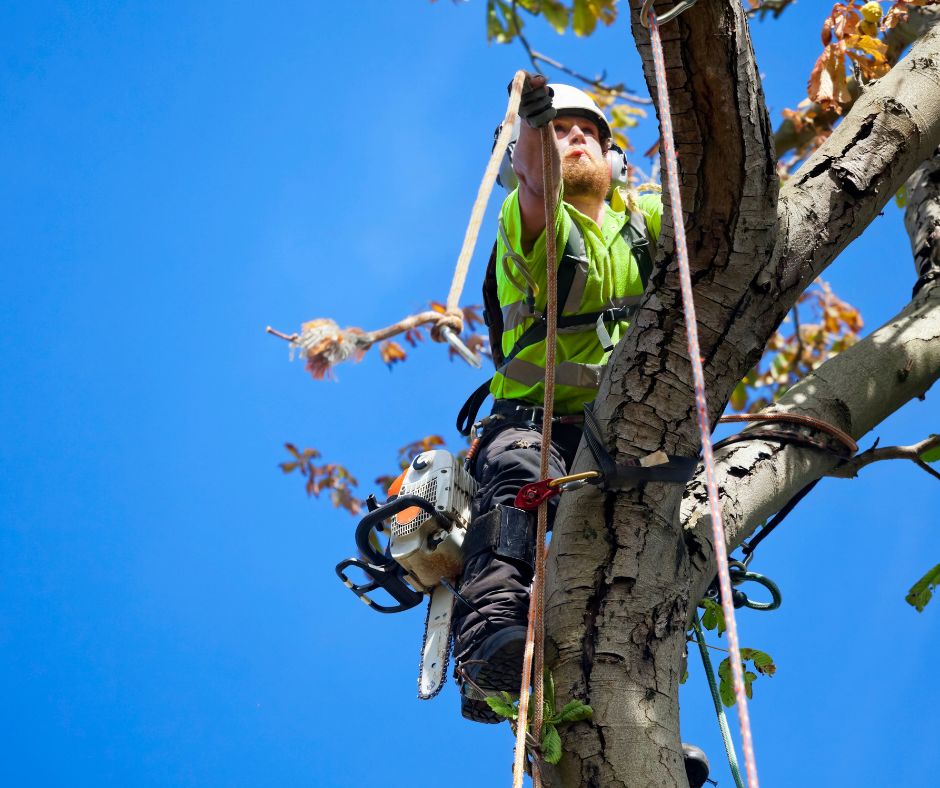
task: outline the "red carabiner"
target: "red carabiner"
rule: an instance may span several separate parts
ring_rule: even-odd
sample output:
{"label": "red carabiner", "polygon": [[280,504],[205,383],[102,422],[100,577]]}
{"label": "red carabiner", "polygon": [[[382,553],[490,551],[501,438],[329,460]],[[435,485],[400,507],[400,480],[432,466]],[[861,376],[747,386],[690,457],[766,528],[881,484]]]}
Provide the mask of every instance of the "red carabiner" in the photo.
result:
{"label": "red carabiner", "polygon": [[523,510],[530,511],[538,508],[542,502],[560,493],[561,491],[560,487],[552,486],[553,479],[550,478],[525,485],[519,490],[514,502],[515,507]]}

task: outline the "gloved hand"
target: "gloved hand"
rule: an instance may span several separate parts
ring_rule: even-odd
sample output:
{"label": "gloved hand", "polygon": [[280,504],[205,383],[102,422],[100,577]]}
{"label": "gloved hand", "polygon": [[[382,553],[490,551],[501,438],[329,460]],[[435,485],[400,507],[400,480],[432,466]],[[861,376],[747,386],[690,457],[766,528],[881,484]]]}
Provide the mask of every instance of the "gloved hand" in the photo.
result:
{"label": "gloved hand", "polygon": [[522,89],[519,112],[520,117],[533,129],[540,129],[556,117],[556,111],[552,104],[553,91],[547,86],[547,78],[539,74],[528,74]]}

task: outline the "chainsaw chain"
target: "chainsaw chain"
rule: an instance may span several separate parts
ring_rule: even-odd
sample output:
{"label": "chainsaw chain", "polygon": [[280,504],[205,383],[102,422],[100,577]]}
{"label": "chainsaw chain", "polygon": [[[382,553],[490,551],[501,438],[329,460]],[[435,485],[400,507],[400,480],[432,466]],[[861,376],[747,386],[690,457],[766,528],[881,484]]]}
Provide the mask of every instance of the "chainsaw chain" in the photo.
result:
{"label": "chainsaw chain", "polygon": [[446,682],[449,666],[450,656],[453,646],[453,617],[451,616],[451,623],[449,629],[447,641],[447,648],[444,655],[443,663],[441,669],[441,680],[435,690],[430,694],[426,696],[422,695],[420,691],[421,681],[421,671],[424,652],[427,641],[432,599],[432,595],[429,595],[425,624],[421,645],[419,652],[419,666],[417,682],[419,692],[417,696],[419,700],[429,700],[435,698],[442,690]]}

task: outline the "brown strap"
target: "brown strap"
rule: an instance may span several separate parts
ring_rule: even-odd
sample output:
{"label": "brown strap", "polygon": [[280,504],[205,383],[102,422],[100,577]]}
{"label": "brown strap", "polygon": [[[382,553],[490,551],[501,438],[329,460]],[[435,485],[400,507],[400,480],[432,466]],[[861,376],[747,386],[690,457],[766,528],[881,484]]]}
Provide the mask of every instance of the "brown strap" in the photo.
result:
{"label": "brown strap", "polygon": [[[858,444],[846,433],[825,421],[804,415],[784,413],[769,413],[767,414],[737,414],[723,416],[719,419],[719,423],[745,422],[782,423],[791,423],[809,427],[825,433],[834,438],[848,450],[850,456],[858,452]],[[740,441],[751,438],[791,436],[796,433],[771,432],[766,430],[746,434],[741,433]],[[727,439],[721,443],[733,442]],[[810,445],[819,445],[814,443]]]}

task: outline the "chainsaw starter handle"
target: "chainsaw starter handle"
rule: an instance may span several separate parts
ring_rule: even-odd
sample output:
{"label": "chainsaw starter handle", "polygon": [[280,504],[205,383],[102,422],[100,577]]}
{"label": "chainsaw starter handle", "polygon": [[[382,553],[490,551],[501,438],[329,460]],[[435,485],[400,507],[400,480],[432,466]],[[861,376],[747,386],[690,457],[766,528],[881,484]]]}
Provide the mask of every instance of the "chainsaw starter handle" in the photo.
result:
{"label": "chainsaw starter handle", "polygon": [[[335,569],[337,575],[343,583],[371,608],[382,613],[396,613],[413,608],[423,600],[424,594],[411,588],[404,582],[402,569],[392,562],[392,566],[374,565],[355,558],[349,558],[339,563]],[[396,605],[382,605],[369,598],[369,593],[381,587],[400,604]],[[361,570],[370,578],[371,582],[355,585],[344,572],[349,566],[354,566]]]}
{"label": "chainsaw starter handle", "polygon": [[387,566],[395,563],[393,559],[376,551],[369,540],[369,534],[376,525],[410,507],[418,507],[433,517],[437,516],[437,511],[432,503],[417,495],[403,495],[371,511],[362,518],[355,531],[355,543],[362,555],[372,564],[380,566]]}

